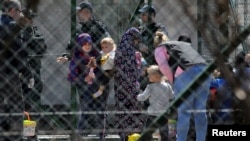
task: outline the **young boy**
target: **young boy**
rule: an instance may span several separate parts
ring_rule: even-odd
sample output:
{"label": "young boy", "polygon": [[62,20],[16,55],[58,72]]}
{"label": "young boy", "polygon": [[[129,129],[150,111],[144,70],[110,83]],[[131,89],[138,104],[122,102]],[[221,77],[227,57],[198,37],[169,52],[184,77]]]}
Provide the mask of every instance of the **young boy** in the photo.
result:
{"label": "young boy", "polygon": [[[169,101],[174,98],[174,93],[172,88],[170,84],[164,81],[163,76],[157,65],[152,65],[147,68],[147,72],[149,80],[151,83],[147,85],[146,89],[141,94],[137,95],[137,100],[140,101],[144,101],[148,99],[149,99],[149,106],[147,109],[147,114],[148,114],[145,128],[149,127],[149,126],[157,116],[160,116],[166,109],[169,105]],[[159,129],[160,134],[161,138],[161,141],[167,141],[168,139],[168,124],[166,120],[166,123],[160,126]],[[147,134],[143,140],[144,141],[150,141],[152,140],[152,136],[151,134]]]}

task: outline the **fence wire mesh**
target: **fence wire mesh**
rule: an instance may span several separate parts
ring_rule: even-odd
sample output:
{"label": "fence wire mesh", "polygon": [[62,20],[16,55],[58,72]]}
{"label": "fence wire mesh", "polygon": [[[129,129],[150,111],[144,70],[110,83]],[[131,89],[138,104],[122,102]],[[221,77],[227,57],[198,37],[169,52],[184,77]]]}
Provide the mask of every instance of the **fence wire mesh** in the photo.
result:
{"label": "fence wire mesh", "polygon": [[[138,9],[147,3],[154,5],[156,9],[156,22],[161,23],[167,27],[168,37],[171,40],[177,40],[180,34],[188,34],[192,40],[192,45],[207,61],[208,65],[204,71],[190,82],[177,98],[175,98],[161,115],[156,118],[148,128],[116,128],[116,122],[123,123],[125,119],[132,115],[136,115],[140,114],[145,121],[147,112],[145,107],[141,110],[132,110],[128,109],[118,110],[115,104],[115,95],[92,106],[105,106],[105,109],[95,110],[86,109],[82,111],[80,103],[87,101],[82,101],[81,90],[89,88],[85,86],[81,89],[71,84],[67,79],[69,71],[69,61],[65,63],[58,63],[56,58],[69,53],[66,49],[69,41],[75,38],[76,26],[78,21],[76,14],[75,7],[82,1],[78,0],[62,0],[58,1],[48,0],[36,1],[32,2],[21,0],[21,3],[24,8],[30,8],[38,14],[33,20],[35,26],[26,33],[21,29],[12,36],[7,37],[1,34],[1,44],[0,105],[0,137],[6,137],[10,140],[17,140],[18,135],[23,136],[23,131],[18,129],[18,125],[23,123],[20,119],[23,115],[23,111],[29,112],[31,120],[36,122],[36,128],[35,132],[36,136],[25,138],[27,140],[59,139],[78,140],[89,140],[86,135],[93,134],[99,137],[99,133],[103,133],[106,138],[118,132],[135,133],[141,133],[141,137],[148,133],[152,133],[156,139],[160,138],[158,128],[160,124],[167,123],[167,114],[170,131],[173,124],[176,129],[176,121],[178,116],[176,110],[189,95],[198,88],[202,87],[200,84],[206,79],[214,74],[214,70],[218,70],[225,76],[229,91],[221,90],[221,94],[215,95],[211,87],[206,109],[199,110],[191,110],[186,112],[195,114],[200,113],[206,113],[209,125],[220,124],[248,124],[250,121],[250,115],[248,115],[249,105],[249,78],[241,73],[239,76],[236,70],[242,70],[238,63],[235,65],[238,53],[242,51],[247,55],[249,48],[249,0],[213,0],[209,1],[203,0],[191,0],[187,1],[183,0],[152,0],[147,1],[139,0],[89,0],[93,7],[93,13],[94,17],[104,24],[118,46],[124,33],[131,27],[137,27],[142,25],[142,21]],[[22,48],[28,48],[28,58],[23,57],[22,50],[15,48],[12,50],[6,49],[13,39],[15,34],[19,38],[26,39],[24,35],[28,35],[26,42],[22,44]],[[83,123],[91,128],[82,130],[78,130],[78,119],[81,114],[89,116]],[[24,73],[26,68],[30,69],[35,80],[34,87],[30,90],[26,84],[29,84],[29,76]],[[192,121],[189,129],[188,140],[195,140],[195,127]],[[116,114],[125,114],[118,121],[114,118]],[[133,125],[142,121],[138,119],[129,124]],[[153,53],[143,57],[147,60],[148,57],[152,59]],[[170,140],[176,140],[176,134],[172,135]],[[22,76],[19,75],[18,68],[22,68]],[[84,136],[82,139],[77,136],[79,133]],[[1,0],[1,8],[5,8]],[[114,81],[115,86],[121,85]],[[21,91],[16,90],[20,85]],[[97,81],[103,81],[100,77]],[[28,59],[29,65],[27,67],[27,59]],[[7,56],[7,60],[2,59]],[[20,78],[25,78],[20,82]],[[90,139],[94,140],[93,135]],[[88,100],[94,102],[94,100]]]}

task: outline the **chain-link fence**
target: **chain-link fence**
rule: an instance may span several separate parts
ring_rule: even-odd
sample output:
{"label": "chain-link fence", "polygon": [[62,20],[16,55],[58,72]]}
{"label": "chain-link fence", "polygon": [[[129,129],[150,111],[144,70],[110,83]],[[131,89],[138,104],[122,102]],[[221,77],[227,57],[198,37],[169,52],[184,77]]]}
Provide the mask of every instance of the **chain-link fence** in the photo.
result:
{"label": "chain-link fence", "polygon": [[[224,78],[228,84],[231,93],[228,98],[221,99],[213,93],[211,88],[207,108],[200,111],[188,111],[192,113],[205,113],[208,117],[208,124],[233,124],[237,123],[244,124],[249,122],[249,116],[247,115],[248,105],[248,95],[241,99],[241,96],[248,92],[248,86],[243,94],[235,90],[241,90],[242,86],[238,84],[247,83],[244,79],[241,82],[242,75],[236,77],[232,76],[234,70],[230,71],[227,66],[229,63],[232,68],[236,67],[234,63],[237,54],[241,51],[248,52],[249,48],[249,29],[248,24],[249,4],[249,0],[219,0],[203,1],[191,0],[187,1],[183,0],[154,0],[150,1],[136,0],[89,0],[93,7],[93,13],[94,17],[104,24],[118,46],[123,34],[131,27],[143,25],[137,10],[147,3],[154,5],[156,9],[156,17],[155,21],[161,23],[167,27],[169,40],[177,40],[180,34],[188,34],[192,40],[192,46],[207,60],[208,64],[207,68],[196,78],[192,80],[185,90],[171,102],[170,107],[157,118],[153,122],[149,127],[154,129],[167,120],[165,115],[169,115],[169,129],[173,124],[176,129],[176,110],[192,91],[195,91],[205,79],[211,76],[214,69],[219,68],[222,74],[229,77]],[[31,91],[22,87],[24,98],[26,111],[30,113],[31,120],[36,121],[36,135],[37,140],[47,140],[55,138],[62,140],[80,140],[75,134],[84,133],[82,140],[93,140],[99,137],[98,133],[103,130],[95,127],[81,131],[77,131],[77,124],[78,118],[81,113],[92,116],[97,115],[104,115],[105,123],[105,136],[107,139],[113,135],[117,135],[118,130],[115,125],[115,122],[125,122],[122,118],[118,121],[115,120],[115,114],[123,113],[136,114],[140,113],[144,114],[147,113],[145,109],[138,111],[118,111],[113,103],[110,105],[106,105],[105,111],[81,111],[79,103],[81,99],[79,92],[71,84],[67,79],[69,71],[69,62],[63,63],[57,63],[56,58],[68,53],[66,51],[67,45],[70,40],[75,38],[75,30],[77,21],[75,7],[82,1],[78,0],[62,0],[58,1],[48,0],[44,0],[31,3],[22,0],[21,2],[24,7],[30,7],[39,14],[34,19],[34,24],[38,27],[32,29],[34,37],[29,43],[35,42],[41,45],[40,42],[45,41],[46,46],[45,50],[39,50],[33,49],[29,55],[32,61],[31,65],[33,73],[35,76],[35,84]],[[3,110],[0,114],[4,118],[23,115],[20,111],[7,112]],[[4,127],[7,122],[3,122],[2,125],[1,135],[23,134],[19,132],[9,132],[8,127]],[[195,136],[195,130],[194,125],[192,121],[187,139],[194,140]],[[153,130],[155,139],[160,138],[158,130]],[[7,82],[1,80],[1,89],[6,88],[4,83]],[[19,109],[24,105],[16,105],[10,108]],[[15,72],[16,66],[10,66],[8,69]],[[124,129],[124,131],[139,132],[138,130],[130,129]],[[6,104],[5,98],[0,96],[2,103]],[[142,135],[148,132],[152,132],[152,130],[145,130]],[[175,133],[170,140],[176,140]],[[13,58],[11,58],[3,63],[9,63]],[[91,124],[92,120],[87,120],[84,122]],[[2,89],[1,93],[11,93],[12,91],[5,92]],[[2,74],[0,78],[5,80],[5,76]],[[18,83],[15,77],[13,85]],[[42,35],[36,34],[37,29]],[[224,120],[230,115],[230,120]],[[96,136],[86,136],[93,133]],[[101,120],[97,124],[104,124]],[[16,102],[21,101],[18,97]],[[224,107],[220,105],[229,105]],[[122,137],[118,136],[117,140]]]}

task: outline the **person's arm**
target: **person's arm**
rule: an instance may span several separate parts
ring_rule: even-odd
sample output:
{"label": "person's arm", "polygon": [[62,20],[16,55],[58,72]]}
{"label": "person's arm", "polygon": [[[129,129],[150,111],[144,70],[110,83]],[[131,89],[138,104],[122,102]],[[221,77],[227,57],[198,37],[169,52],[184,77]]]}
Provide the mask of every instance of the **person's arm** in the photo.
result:
{"label": "person's arm", "polygon": [[68,81],[73,82],[75,82],[78,76],[78,71],[75,70],[77,70],[77,66],[74,60],[71,60],[69,64],[69,69],[68,78],[67,76]]}
{"label": "person's arm", "polygon": [[111,66],[113,69],[114,64],[115,52],[116,51],[111,51],[109,54],[108,58],[105,63],[108,64],[109,68]]}
{"label": "person's arm", "polygon": [[56,58],[57,63],[65,63],[71,60],[72,59],[72,55],[74,50],[75,45],[73,41],[69,40],[71,41],[68,41],[66,48],[66,53],[63,53],[62,56]]}
{"label": "person's arm", "polygon": [[137,100],[140,101],[145,101],[150,97],[150,93],[151,95],[149,84],[144,91],[143,92],[143,93],[137,95]]}
{"label": "person's arm", "polygon": [[173,89],[171,85],[169,83],[168,85],[168,89],[169,91],[168,92],[170,100],[173,100],[175,98]]}
{"label": "person's arm", "polygon": [[168,61],[169,57],[167,53],[167,51],[165,47],[166,46],[160,46],[156,48],[154,54],[155,58],[160,70],[164,76],[166,76],[171,84],[173,83],[173,73],[170,66],[169,67]]}

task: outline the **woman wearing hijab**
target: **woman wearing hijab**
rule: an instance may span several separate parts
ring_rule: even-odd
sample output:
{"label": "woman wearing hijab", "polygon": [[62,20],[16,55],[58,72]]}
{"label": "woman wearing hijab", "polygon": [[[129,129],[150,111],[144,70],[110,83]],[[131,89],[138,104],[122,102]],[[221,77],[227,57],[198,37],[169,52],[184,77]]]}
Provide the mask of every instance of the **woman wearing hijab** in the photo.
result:
{"label": "woman wearing hijab", "polygon": [[115,106],[115,110],[122,113],[116,114],[117,120],[115,126],[117,130],[121,137],[121,141],[127,141],[129,134],[134,133],[140,133],[142,126],[142,122],[139,114],[141,107],[139,103],[136,98],[139,93],[140,87],[138,80],[140,76],[141,72],[140,67],[138,67],[136,52],[137,52],[136,47],[139,44],[141,36],[137,28],[131,27],[133,28],[128,29],[124,35],[123,35],[115,53],[114,66],[115,95],[115,99],[116,101]]}
{"label": "woman wearing hijab", "polygon": [[81,33],[83,34],[78,35],[76,40],[77,46],[74,51],[72,59],[70,62],[69,69],[68,80],[74,85],[76,85],[79,94],[80,100],[80,109],[83,113],[81,114],[79,119],[77,128],[81,131],[80,135],[86,135],[94,129],[96,129],[100,136],[100,141],[104,140],[105,125],[105,121],[104,114],[86,114],[85,112],[101,111],[105,111],[106,105],[106,101],[108,93],[108,88],[104,90],[103,94],[97,98],[94,98],[93,95],[98,89],[100,85],[108,83],[107,79],[100,67],[100,60],[101,54],[94,48],[92,43],[92,39],[90,35],[86,33]]}

